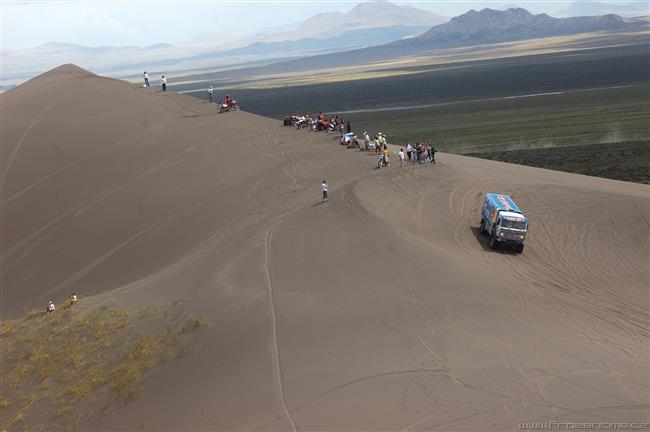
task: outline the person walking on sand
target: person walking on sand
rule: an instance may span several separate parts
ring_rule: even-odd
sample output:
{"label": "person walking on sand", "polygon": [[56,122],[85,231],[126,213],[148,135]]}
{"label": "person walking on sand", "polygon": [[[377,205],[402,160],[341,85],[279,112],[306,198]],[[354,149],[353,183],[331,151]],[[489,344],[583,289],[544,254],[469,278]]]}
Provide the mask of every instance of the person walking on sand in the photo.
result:
{"label": "person walking on sand", "polygon": [[167,81],[164,75],[162,75],[161,79],[162,91],[165,92],[166,92],[167,85]]}
{"label": "person walking on sand", "polygon": [[77,297],[76,293],[72,293],[72,295],[70,297],[70,304],[71,306],[77,303]]}
{"label": "person walking on sand", "polygon": [[403,167],[404,160],[405,158],[404,151],[401,147],[400,150],[398,154],[400,162],[400,168]]}
{"label": "person walking on sand", "polygon": [[409,161],[411,160],[412,156],[413,147],[412,147],[410,143],[407,143],[406,149],[406,153]]}
{"label": "person walking on sand", "polygon": [[321,186],[322,196],[322,200],[323,202],[328,201],[328,185],[326,181],[327,180],[323,180]]}
{"label": "person walking on sand", "polygon": [[210,85],[208,90],[209,102],[210,103],[214,102],[213,101],[213,87],[214,86]]}
{"label": "person walking on sand", "polygon": [[48,314],[54,312],[56,308],[54,302],[51,300],[48,305],[46,311]]}
{"label": "person walking on sand", "polygon": [[150,86],[149,81],[149,77],[146,71],[145,70],[143,75],[144,79],[144,87],[148,87]]}
{"label": "person walking on sand", "polygon": [[351,128],[350,121],[347,121],[346,126],[346,131],[347,133],[351,133],[352,129]]}
{"label": "person walking on sand", "polygon": [[436,151],[432,144],[431,146],[430,144],[431,158],[431,163],[433,164],[437,163],[435,161],[435,155]]}
{"label": "person walking on sand", "polygon": [[368,132],[366,131],[364,131],[363,135],[364,147],[367,152],[369,149],[370,138]]}

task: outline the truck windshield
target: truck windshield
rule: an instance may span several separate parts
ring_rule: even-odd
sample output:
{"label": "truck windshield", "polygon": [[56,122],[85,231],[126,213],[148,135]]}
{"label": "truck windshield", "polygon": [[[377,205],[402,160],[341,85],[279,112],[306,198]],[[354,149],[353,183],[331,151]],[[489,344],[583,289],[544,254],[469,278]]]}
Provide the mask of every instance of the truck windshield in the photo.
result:
{"label": "truck windshield", "polygon": [[522,221],[503,220],[501,226],[504,228],[509,228],[521,230],[525,230],[526,228],[526,223]]}

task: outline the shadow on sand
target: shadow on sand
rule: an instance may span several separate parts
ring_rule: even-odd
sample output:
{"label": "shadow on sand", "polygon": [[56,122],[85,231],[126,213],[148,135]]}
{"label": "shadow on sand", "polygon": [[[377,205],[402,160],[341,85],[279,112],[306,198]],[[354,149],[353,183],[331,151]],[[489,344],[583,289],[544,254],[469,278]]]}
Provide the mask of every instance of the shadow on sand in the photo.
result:
{"label": "shadow on sand", "polygon": [[491,249],[488,242],[489,238],[487,234],[481,234],[479,227],[472,226],[470,229],[474,236],[478,244],[482,247],[484,251],[499,253],[504,253],[510,255],[519,255],[513,246],[509,246],[501,245],[496,249]]}

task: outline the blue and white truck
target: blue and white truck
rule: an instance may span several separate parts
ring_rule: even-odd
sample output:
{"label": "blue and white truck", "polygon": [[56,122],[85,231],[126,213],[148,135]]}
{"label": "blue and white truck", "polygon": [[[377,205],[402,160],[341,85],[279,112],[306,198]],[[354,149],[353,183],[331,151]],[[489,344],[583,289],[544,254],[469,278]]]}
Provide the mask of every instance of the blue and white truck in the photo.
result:
{"label": "blue and white truck", "polygon": [[508,195],[492,193],[487,193],[482,208],[480,226],[480,231],[490,236],[489,247],[495,249],[501,244],[506,244],[514,246],[518,253],[523,252],[525,239],[527,234],[528,226],[528,221],[520,209]]}

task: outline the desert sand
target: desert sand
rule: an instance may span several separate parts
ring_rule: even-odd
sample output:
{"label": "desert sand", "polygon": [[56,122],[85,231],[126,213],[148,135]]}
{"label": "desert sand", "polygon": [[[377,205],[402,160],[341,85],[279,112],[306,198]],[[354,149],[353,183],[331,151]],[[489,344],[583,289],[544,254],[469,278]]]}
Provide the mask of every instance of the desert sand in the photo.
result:
{"label": "desert sand", "polygon": [[[334,136],[282,127],[280,122],[242,112],[217,113],[215,106],[191,97],[101,77],[66,64],[1,95],[2,314],[9,319],[75,292],[84,297],[128,307],[158,304],[180,298],[206,325],[192,336],[189,353],[150,372],[140,397],[80,426],[81,430],[384,431],[460,430],[516,430],[524,422],[647,422],[650,409],[650,267],[650,187],[440,153],[435,166],[374,169],[374,156],[339,146]],[[523,255],[491,250],[478,232],[479,212],[485,192],[510,193],[530,219],[530,233]],[[321,203],[319,184],[325,178],[330,186],[330,202]]]}

